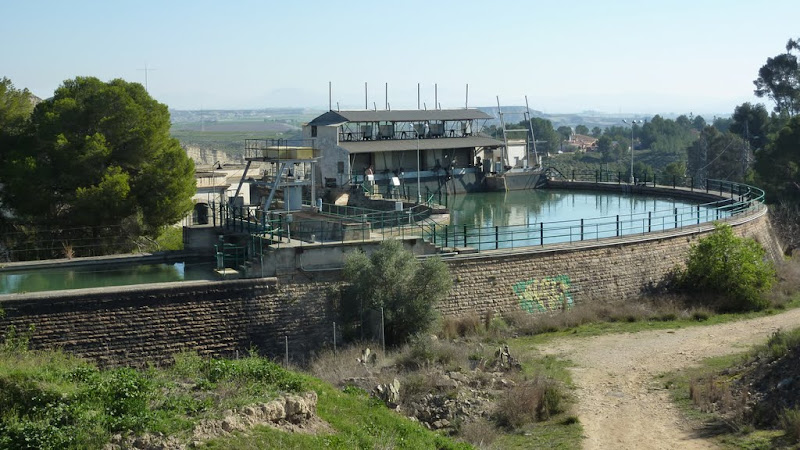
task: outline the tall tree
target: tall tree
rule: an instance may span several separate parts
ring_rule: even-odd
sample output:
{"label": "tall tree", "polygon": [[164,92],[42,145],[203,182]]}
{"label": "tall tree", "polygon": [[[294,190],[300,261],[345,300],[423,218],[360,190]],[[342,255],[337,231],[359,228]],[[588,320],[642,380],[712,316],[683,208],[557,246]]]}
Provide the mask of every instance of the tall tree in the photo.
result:
{"label": "tall tree", "polygon": [[[546,119],[534,117],[531,122],[535,138],[537,142],[537,150],[542,153],[554,153],[559,149],[560,139],[558,134],[553,127],[552,122]],[[524,121],[520,123],[524,125]]]}
{"label": "tall tree", "polygon": [[590,133],[589,128],[585,125],[581,124],[576,126],[575,131],[576,134],[587,135]]}
{"label": "tall tree", "polygon": [[556,131],[558,132],[561,137],[562,140],[569,140],[573,133],[573,131],[571,127],[567,126],[559,126]]}
{"label": "tall tree", "polygon": [[732,122],[730,126],[730,131],[747,140],[753,149],[756,150],[763,148],[768,141],[769,125],[770,120],[768,112],[763,104],[752,105],[751,103],[747,102],[736,107],[732,117]]}
{"label": "tall tree", "polygon": [[796,203],[800,203],[800,161],[800,116],[795,116],[779,130],[773,141],[768,144],[765,149],[757,153],[757,158],[755,168],[759,185],[765,187],[770,200],[779,200],[786,199]]}
{"label": "tall tree", "polygon": [[751,153],[743,139],[732,133],[720,133],[715,127],[707,126],[701,133],[700,137],[688,148],[688,173],[701,183],[704,183],[706,179],[719,179],[735,181],[743,181],[747,176],[753,159]]}
{"label": "tall tree", "polygon": [[591,132],[593,137],[598,138],[602,135],[603,130],[600,127],[596,126],[592,128]]}
{"label": "tall tree", "polygon": [[2,174],[5,184],[2,194],[4,203],[18,217],[48,228],[62,230],[82,227],[95,240],[115,240],[121,235],[136,236],[142,235],[157,236],[162,227],[179,221],[192,207],[191,197],[195,191],[194,166],[177,141],[169,136],[170,119],[167,107],[151,98],[140,84],[117,79],[106,83],[92,77],[79,77],[65,82],[56,91],[53,97],[37,104],[32,115],[28,142],[11,149],[6,155]]}
{"label": "tall tree", "polygon": [[786,52],[768,59],[765,65],[760,68],[758,77],[754,82],[756,88],[754,92],[758,97],[767,97],[775,102],[775,112],[792,116],[800,113],[800,66],[796,53],[800,48],[800,40],[790,39],[786,46]]}
{"label": "tall tree", "polygon": [[16,89],[10,79],[3,77],[0,81],[0,136],[8,136],[20,134],[25,126],[34,106],[30,92],[26,89],[20,90]]}

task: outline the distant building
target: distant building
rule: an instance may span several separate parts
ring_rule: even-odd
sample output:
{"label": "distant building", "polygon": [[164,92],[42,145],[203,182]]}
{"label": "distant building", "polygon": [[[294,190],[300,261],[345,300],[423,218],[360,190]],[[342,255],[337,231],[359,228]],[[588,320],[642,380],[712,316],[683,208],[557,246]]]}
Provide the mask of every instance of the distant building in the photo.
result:
{"label": "distant building", "polygon": [[377,184],[395,177],[407,183],[417,179],[417,173],[428,181],[445,176],[476,174],[482,170],[476,166],[477,158],[494,160],[502,154],[503,142],[480,133],[483,123],[493,117],[477,109],[438,110],[330,111],[317,117],[303,127],[303,139],[316,139],[316,147],[321,150],[318,179],[326,187],[345,187],[363,182],[369,168]]}
{"label": "distant building", "polygon": [[597,138],[591,136],[579,134],[572,134],[568,142],[568,145],[575,147],[577,151],[585,152],[589,151],[593,151],[597,150]]}

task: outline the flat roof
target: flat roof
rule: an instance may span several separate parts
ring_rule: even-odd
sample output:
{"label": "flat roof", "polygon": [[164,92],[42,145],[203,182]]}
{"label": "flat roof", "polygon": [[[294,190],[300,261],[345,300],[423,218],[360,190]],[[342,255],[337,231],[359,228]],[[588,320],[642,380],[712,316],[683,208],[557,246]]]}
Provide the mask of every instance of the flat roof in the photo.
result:
{"label": "flat roof", "polygon": [[[407,139],[405,140],[383,140],[361,141],[340,141],[338,145],[352,154],[362,153],[385,152],[417,150],[417,139]],[[424,139],[419,139],[419,150],[431,150],[465,148],[484,147],[495,148],[503,146],[502,142],[488,137],[478,136],[472,136],[468,137]]]}
{"label": "flat roof", "polygon": [[329,111],[313,119],[308,125],[319,126],[337,125],[349,122],[413,122],[436,121],[451,121],[481,119],[493,119],[491,115],[477,109],[442,109],[438,110],[369,110],[347,111]]}

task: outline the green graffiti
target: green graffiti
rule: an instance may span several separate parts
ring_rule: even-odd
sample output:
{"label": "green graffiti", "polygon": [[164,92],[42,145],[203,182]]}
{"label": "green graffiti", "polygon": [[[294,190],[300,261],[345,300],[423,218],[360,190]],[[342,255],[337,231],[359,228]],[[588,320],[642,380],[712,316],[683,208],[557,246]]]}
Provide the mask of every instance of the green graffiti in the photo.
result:
{"label": "green graffiti", "polygon": [[573,300],[570,290],[570,278],[566,275],[536,279],[516,283],[511,287],[520,300],[520,307],[528,313],[545,312],[563,309],[570,309],[573,305]]}

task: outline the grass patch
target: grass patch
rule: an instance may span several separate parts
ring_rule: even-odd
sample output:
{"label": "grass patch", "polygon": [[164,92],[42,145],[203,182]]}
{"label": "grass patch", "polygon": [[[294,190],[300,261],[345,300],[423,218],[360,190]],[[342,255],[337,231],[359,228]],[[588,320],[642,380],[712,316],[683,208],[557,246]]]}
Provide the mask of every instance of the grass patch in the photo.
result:
{"label": "grass patch", "polygon": [[[518,340],[529,345],[540,344],[557,338],[570,337],[585,337],[619,333],[632,333],[650,330],[679,329],[685,327],[721,324],[761,317],[777,314],[785,310],[800,307],[800,295],[796,295],[780,306],[763,310],[744,313],[732,313],[716,314],[706,309],[688,309],[680,314],[673,317],[669,311],[659,316],[644,316],[636,320],[620,320],[602,321],[599,317],[594,321],[587,320],[577,324],[570,323],[568,318],[565,325],[558,325],[560,318],[541,319],[557,325],[545,327],[533,334],[529,335],[522,334]],[[578,305],[572,310],[557,313],[553,315],[571,314],[584,306]],[[538,320],[536,316],[532,316],[529,320]]]}
{"label": "grass patch", "polygon": [[297,449],[320,448],[349,449],[358,448],[385,449],[416,449],[425,448],[448,449],[468,449],[469,445],[456,442],[446,437],[429,431],[420,425],[412,422],[385,407],[382,403],[368,396],[365,392],[355,389],[339,391],[321,382],[311,380],[310,385],[319,395],[318,415],[327,422],[336,430],[336,434],[307,435],[296,433],[285,433],[266,427],[258,427],[248,434],[214,440],[207,443],[207,448],[220,449],[241,449],[274,448]]}
{"label": "grass patch", "polygon": [[[670,389],[673,399],[687,418],[696,423],[718,442],[727,447],[760,449],[775,448],[795,448],[800,441],[800,411],[793,391],[778,394],[771,392],[779,380],[794,373],[800,347],[800,329],[774,333],[765,344],[757,346],[744,353],[707,359],[699,366],[661,376],[665,387]],[[766,385],[760,380],[767,380]]]}

